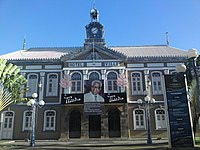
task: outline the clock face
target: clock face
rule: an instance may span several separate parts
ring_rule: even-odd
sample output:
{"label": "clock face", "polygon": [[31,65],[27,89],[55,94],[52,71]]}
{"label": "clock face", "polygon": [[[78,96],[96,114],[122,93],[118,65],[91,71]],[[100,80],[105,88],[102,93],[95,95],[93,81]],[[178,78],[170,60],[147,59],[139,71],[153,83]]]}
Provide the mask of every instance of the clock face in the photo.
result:
{"label": "clock face", "polygon": [[98,28],[94,27],[91,29],[91,31],[93,34],[97,34],[98,30]]}

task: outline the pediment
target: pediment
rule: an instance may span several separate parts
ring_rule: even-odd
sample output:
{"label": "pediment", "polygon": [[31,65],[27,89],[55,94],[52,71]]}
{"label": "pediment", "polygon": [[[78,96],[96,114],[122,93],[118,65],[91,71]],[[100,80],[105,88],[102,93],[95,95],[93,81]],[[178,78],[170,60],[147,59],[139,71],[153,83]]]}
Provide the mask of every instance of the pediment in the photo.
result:
{"label": "pediment", "polygon": [[89,46],[85,46],[80,52],[75,54],[69,58],[69,56],[65,56],[63,57],[68,57],[68,59],[64,58],[61,59],[68,60],[89,60],[87,61],[92,60],[122,60],[126,58],[126,56],[121,53],[119,53],[111,49],[104,47],[96,45],[91,45]]}

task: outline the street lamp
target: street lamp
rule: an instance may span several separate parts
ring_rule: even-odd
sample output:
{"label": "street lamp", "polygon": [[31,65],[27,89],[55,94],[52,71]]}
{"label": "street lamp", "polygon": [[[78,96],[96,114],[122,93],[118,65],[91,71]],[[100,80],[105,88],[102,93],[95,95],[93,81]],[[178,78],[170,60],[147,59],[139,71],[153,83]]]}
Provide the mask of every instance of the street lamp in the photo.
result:
{"label": "street lamp", "polygon": [[193,49],[188,50],[188,58],[192,60],[192,66],[194,74],[193,74],[195,78],[196,82],[196,88],[197,90],[196,99],[198,103],[198,113],[200,110],[199,111],[200,106],[200,102],[199,93],[200,95],[199,90],[199,73],[198,75],[199,70],[199,66],[197,65],[198,51],[196,49],[192,48]]}
{"label": "street lamp", "polygon": [[36,107],[40,107],[44,105],[46,103],[42,100],[39,100],[39,103],[37,100],[38,95],[37,93],[33,93],[32,95],[33,99],[31,99],[27,102],[27,106],[33,107],[32,108],[32,121],[31,119],[32,125],[32,131],[30,143],[31,144],[29,145],[34,147],[35,145],[35,123],[36,119],[35,121],[36,117]]}
{"label": "street lamp", "polygon": [[176,72],[178,73],[182,73],[180,74],[185,73],[186,69],[186,66],[183,64],[177,64],[176,67]]}
{"label": "street lamp", "polygon": [[[145,106],[146,117],[147,123],[147,144],[152,144],[151,129],[150,114],[150,104],[151,104],[155,103],[155,99],[150,97],[150,89],[149,91],[145,91],[145,94],[147,94],[144,99],[145,100],[139,99],[138,98],[137,102],[139,105],[144,104]],[[151,86],[151,82],[149,80],[148,85],[149,88]]]}

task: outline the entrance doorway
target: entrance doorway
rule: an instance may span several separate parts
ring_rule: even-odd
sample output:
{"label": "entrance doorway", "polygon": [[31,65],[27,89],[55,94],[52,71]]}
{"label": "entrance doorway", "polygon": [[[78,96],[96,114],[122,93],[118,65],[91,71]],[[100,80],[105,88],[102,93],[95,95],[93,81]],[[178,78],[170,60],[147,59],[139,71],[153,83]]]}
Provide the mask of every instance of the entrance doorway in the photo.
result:
{"label": "entrance doorway", "polygon": [[89,138],[100,138],[101,136],[101,116],[99,115],[90,115],[89,118]]}
{"label": "entrance doorway", "polygon": [[74,110],[70,113],[69,124],[69,138],[80,138],[81,136],[81,115],[79,111],[75,110]]}
{"label": "entrance doorway", "polygon": [[120,115],[119,111],[115,110],[117,109],[113,109],[108,112],[108,116],[109,132],[109,137],[121,137],[120,122]]}
{"label": "entrance doorway", "polygon": [[13,137],[13,132],[14,116],[14,112],[12,111],[4,111],[2,115],[3,121],[1,129],[1,139],[12,139]]}

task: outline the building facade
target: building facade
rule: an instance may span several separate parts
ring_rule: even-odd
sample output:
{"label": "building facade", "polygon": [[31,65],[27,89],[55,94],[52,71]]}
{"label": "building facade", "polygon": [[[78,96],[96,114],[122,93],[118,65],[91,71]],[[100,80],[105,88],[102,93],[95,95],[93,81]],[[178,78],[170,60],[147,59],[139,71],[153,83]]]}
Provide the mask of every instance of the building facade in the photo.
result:
{"label": "building facade", "polygon": [[[38,100],[44,100],[46,105],[36,110],[36,139],[60,139],[83,138],[122,138],[147,137],[147,124],[146,105],[143,103],[138,103],[145,99],[146,95],[155,100],[150,106],[150,119],[152,134],[153,138],[160,138],[167,137],[167,128],[164,104],[164,92],[165,94],[163,75],[175,73],[176,64],[187,62],[187,52],[167,45],[137,46],[119,46],[107,47],[104,36],[104,27],[99,21],[99,13],[97,9],[93,8],[90,13],[91,20],[86,27],[86,38],[83,47],[49,48],[34,48],[24,49],[11,53],[0,56],[19,66],[22,74],[26,77],[28,81],[26,86],[29,87],[29,91],[23,96],[30,98],[33,93],[38,93]],[[32,125],[31,124],[32,110],[25,103],[21,103],[10,106],[1,112],[1,118],[0,139],[25,139],[30,138]],[[90,101],[89,95],[92,97]]]}

